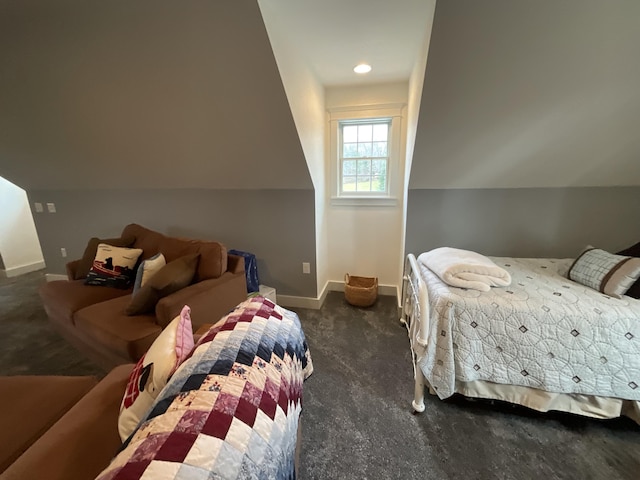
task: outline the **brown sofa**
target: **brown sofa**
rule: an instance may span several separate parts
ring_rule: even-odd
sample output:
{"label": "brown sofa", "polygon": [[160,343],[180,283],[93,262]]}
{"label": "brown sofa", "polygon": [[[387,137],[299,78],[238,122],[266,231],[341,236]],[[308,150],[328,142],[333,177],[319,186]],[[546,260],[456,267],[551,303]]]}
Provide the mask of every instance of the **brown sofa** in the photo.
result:
{"label": "brown sofa", "polygon": [[118,417],[123,395],[133,364],[117,366],[98,383],[94,377],[52,377],[44,376],[0,377],[0,389],[2,401],[0,416],[2,423],[0,457],[0,480],[46,479],[51,480],[87,480],[95,478],[109,463],[121,445],[118,429]]}
{"label": "brown sofa", "polygon": [[[0,410],[0,421],[4,428],[0,432],[0,480],[46,479],[51,480],[92,480],[107,467],[122,445],[118,430],[118,418],[123,395],[134,364],[125,364],[114,368],[98,383],[94,377],[29,376],[19,377],[0,377],[0,396],[2,403]],[[296,442],[295,469],[299,471],[301,439],[301,428],[299,423]],[[42,402],[43,394],[48,399]]]}
{"label": "brown sofa", "polygon": [[130,303],[132,291],[102,286],[85,285],[83,278],[78,279],[77,271],[82,267],[80,259],[67,264],[68,280],[48,282],[42,285],[39,292],[49,319],[61,335],[91,359],[107,370],[116,365],[137,361],[144,354],[161,331],[180,311],[185,304],[190,306],[193,318],[200,322],[193,325],[195,330],[203,323],[213,323],[245,299],[247,295],[243,257],[228,254],[224,245],[216,242],[182,239],[169,237],[136,224],[130,224],[124,228],[120,239],[129,239],[129,247],[143,249],[141,261],[161,252],[168,263],[185,255],[199,253],[198,267],[192,284],[160,299],[156,305],[154,312],[132,316],[126,314],[125,310]]}

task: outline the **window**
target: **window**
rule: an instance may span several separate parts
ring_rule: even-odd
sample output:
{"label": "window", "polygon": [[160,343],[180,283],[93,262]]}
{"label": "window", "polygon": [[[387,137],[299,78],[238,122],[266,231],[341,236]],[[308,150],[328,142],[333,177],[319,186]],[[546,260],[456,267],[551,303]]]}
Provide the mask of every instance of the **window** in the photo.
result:
{"label": "window", "polygon": [[389,188],[388,180],[389,160],[389,141],[390,119],[379,119],[371,121],[344,121],[339,123],[340,133],[340,194],[388,194]]}
{"label": "window", "polygon": [[337,107],[330,110],[331,194],[331,203],[337,205],[396,205],[401,186],[402,118],[403,104],[386,104],[357,107]]}

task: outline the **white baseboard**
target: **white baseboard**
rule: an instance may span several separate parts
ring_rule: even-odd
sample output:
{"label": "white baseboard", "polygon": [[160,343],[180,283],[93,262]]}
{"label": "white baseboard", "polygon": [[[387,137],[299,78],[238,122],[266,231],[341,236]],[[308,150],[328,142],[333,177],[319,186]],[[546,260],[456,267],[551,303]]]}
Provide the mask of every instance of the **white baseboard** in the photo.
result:
{"label": "white baseboard", "polygon": [[29,264],[20,266],[6,269],[0,269],[0,276],[8,278],[14,277],[35,271],[43,269],[46,267],[44,260],[36,262]]}
{"label": "white baseboard", "polygon": [[277,294],[277,303],[283,307],[317,309],[320,309],[326,298],[328,291],[328,281],[324,287],[321,294],[317,298],[311,297],[306,297],[283,295]]}
{"label": "white baseboard", "polygon": [[319,298],[283,295],[277,294],[277,303],[282,306],[288,308],[299,308],[316,309],[320,309],[322,305]]}
{"label": "white baseboard", "polygon": [[[344,281],[328,281],[325,285],[320,295],[316,298],[310,297],[290,296],[277,294],[277,303],[282,306],[287,307],[299,308],[320,309],[325,301],[327,294],[331,291],[344,292],[345,285]],[[382,296],[394,296],[399,300],[399,291],[397,286],[393,285],[378,285],[378,294]]]}
{"label": "white baseboard", "polygon": [[57,274],[51,274],[47,273],[45,276],[47,282],[62,280],[68,280],[68,279],[67,275]]}

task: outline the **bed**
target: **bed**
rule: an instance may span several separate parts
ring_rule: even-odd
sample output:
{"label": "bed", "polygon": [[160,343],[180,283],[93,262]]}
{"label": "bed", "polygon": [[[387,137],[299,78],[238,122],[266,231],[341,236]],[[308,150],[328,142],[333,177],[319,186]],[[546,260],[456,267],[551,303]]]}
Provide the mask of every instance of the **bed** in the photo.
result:
{"label": "bed", "polygon": [[425,410],[425,386],[430,393],[444,399],[458,393],[467,397],[499,400],[521,405],[543,412],[555,410],[598,418],[612,418],[625,415],[640,424],[640,301],[626,296],[616,299],[570,280],[565,276],[572,259],[535,259],[500,257],[487,257],[512,275],[509,287],[492,288],[489,292],[451,287],[409,253],[404,267],[401,322],[407,327],[414,365],[415,388],[412,406],[417,413]]}

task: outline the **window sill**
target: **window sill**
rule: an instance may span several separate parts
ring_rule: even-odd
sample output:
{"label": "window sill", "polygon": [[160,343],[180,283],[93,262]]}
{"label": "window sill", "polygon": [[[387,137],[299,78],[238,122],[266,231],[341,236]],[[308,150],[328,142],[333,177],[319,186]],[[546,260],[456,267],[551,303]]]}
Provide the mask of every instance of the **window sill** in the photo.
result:
{"label": "window sill", "polygon": [[340,206],[387,206],[391,207],[396,206],[398,202],[396,197],[380,196],[335,196],[331,198],[331,205]]}

